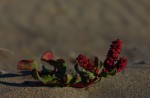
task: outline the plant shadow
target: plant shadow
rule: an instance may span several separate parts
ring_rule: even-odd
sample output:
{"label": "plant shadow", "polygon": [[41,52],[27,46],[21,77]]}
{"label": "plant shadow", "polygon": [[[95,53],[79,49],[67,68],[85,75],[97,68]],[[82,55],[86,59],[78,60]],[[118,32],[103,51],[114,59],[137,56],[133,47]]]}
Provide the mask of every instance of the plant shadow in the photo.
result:
{"label": "plant shadow", "polygon": [[20,73],[16,74],[12,73],[0,74],[0,78],[10,78],[14,77],[23,76],[30,75],[32,73],[29,71],[21,71]]}
{"label": "plant shadow", "polygon": [[[21,87],[56,87],[56,85],[51,85],[43,84],[42,82],[38,81],[25,81],[21,83],[9,82],[4,81],[0,81],[0,84],[8,86]],[[22,73],[20,74],[16,74],[10,73],[4,74],[0,74],[0,79],[3,78],[10,78],[22,76],[26,76],[31,74],[31,72],[27,71],[23,71],[19,73]]]}

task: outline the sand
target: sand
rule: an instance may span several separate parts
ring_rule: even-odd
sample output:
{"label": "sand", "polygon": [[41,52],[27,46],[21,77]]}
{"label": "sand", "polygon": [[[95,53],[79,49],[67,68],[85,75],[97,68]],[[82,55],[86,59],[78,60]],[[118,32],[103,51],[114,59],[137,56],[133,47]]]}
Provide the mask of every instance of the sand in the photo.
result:
{"label": "sand", "polygon": [[150,90],[150,66],[146,65],[138,65],[138,67],[133,66],[128,68],[126,68],[124,72],[120,73],[113,77],[104,78],[99,82],[95,83],[91,85],[87,88],[80,89],[76,88],[68,87],[49,87],[40,83],[39,81],[34,80],[29,76],[20,76],[19,73],[15,73],[3,74],[0,75],[0,97],[3,98],[149,98]]}
{"label": "sand", "polygon": [[[148,98],[150,94],[150,75],[149,77],[150,69],[150,50],[149,52],[150,46],[150,0],[112,0],[114,1],[106,0],[0,0],[0,98],[37,98],[45,97],[56,98],[116,98],[130,98]],[[47,87],[43,85],[37,81],[33,80],[30,76],[20,76],[16,69],[17,63],[18,62],[23,59],[34,59],[39,60],[39,56],[46,51],[52,51],[54,58],[64,58],[70,66],[70,58],[76,59],[77,55],[81,53],[89,55],[94,55],[99,57],[101,61],[105,60],[111,41],[118,38],[119,38],[123,41],[123,45],[121,53],[119,57],[124,57],[128,59],[128,63],[127,67],[123,73],[121,73],[114,77],[110,77],[92,85],[86,89],[79,89],[68,87],[61,88],[59,87]],[[10,51],[2,51],[6,49]]]}

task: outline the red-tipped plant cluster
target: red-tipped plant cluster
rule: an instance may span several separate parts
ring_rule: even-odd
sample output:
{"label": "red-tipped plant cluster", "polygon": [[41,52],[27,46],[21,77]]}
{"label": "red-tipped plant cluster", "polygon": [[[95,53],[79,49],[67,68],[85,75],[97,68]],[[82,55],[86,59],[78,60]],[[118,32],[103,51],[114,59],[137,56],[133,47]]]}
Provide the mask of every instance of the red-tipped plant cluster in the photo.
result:
{"label": "red-tipped plant cluster", "polygon": [[119,71],[123,69],[124,69],[125,65],[127,64],[127,60],[125,58],[121,58],[118,60],[117,60],[121,50],[122,46],[122,41],[121,43],[120,39],[116,39],[118,40],[114,40],[110,46],[110,49],[109,49],[107,57],[105,61],[104,62],[104,66],[106,70],[110,72],[111,71],[115,68],[117,68],[117,71]]}
{"label": "red-tipped plant cluster", "polygon": [[54,69],[50,69],[46,68],[43,64],[41,72],[38,69],[38,65],[37,61],[33,60],[21,60],[18,64],[17,69],[20,70],[26,70],[31,71],[32,74],[31,74],[33,78],[42,82],[45,84],[60,86],[68,86],[80,88],[86,87],[91,84],[97,81],[97,80],[101,80],[102,77],[106,77],[109,75],[113,76],[117,73],[124,69],[127,64],[127,60],[123,57],[118,60],[118,57],[120,53],[122,46],[122,42],[118,39],[116,40],[114,40],[111,45],[104,63],[101,61],[99,61],[98,57],[94,57],[94,61],[86,57],[85,55],[81,54],[76,58],[76,62],[74,67],[76,72],[76,74],[74,73],[67,73],[66,71],[67,65],[65,61],[66,60],[60,59],[54,60],[51,52],[46,52],[41,56],[41,60],[46,62],[50,64],[50,65],[54,67]]}
{"label": "red-tipped plant cluster", "polygon": [[85,69],[88,70],[93,70],[94,68],[94,64],[89,60],[91,59],[87,59],[87,57],[85,55],[81,54],[76,58],[76,59],[79,65]]}
{"label": "red-tipped plant cluster", "polygon": [[127,59],[126,59],[123,57],[122,59],[121,57],[115,65],[115,67],[116,67],[118,72],[122,71],[120,70],[124,70],[124,69],[127,64]]}

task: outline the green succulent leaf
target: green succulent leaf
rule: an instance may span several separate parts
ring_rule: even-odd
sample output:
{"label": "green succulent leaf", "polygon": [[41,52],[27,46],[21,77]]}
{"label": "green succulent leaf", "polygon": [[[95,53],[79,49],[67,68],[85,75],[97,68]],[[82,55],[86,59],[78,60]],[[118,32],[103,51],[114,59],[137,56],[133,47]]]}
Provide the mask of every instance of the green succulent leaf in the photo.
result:
{"label": "green succulent leaf", "polygon": [[57,67],[57,71],[55,75],[56,75],[56,77],[60,78],[64,77],[65,73],[66,75],[66,70],[67,64],[63,61],[65,60],[59,59],[58,59],[56,64],[55,67],[56,69]]}
{"label": "green succulent leaf", "polygon": [[93,79],[95,77],[93,73],[89,72],[88,71],[89,79]]}
{"label": "green succulent leaf", "polygon": [[73,78],[73,75],[71,74],[67,74],[66,78],[67,78],[66,84],[69,84]]}
{"label": "green succulent leaf", "polygon": [[53,71],[47,68],[43,65],[42,68],[42,73],[47,74],[49,74]]}
{"label": "green succulent leaf", "polygon": [[103,66],[103,62],[101,61],[100,60],[100,64],[99,68],[101,68]]}
{"label": "green succulent leaf", "polygon": [[83,83],[86,83],[89,79],[89,75],[88,77],[87,73],[83,72],[81,72],[79,73]]}
{"label": "green succulent leaf", "polygon": [[113,70],[108,74],[112,76],[116,75],[117,71],[115,68],[114,70]]}
{"label": "green succulent leaf", "polygon": [[105,73],[101,73],[100,75],[101,77],[105,77],[106,78],[108,74],[106,71]]}
{"label": "green succulent leaf", "polygon": [[37,73],[38,75],[38,70],[34,69],[33,69],[31,74],[33,78],[39,80],[38,76]]}
{"label": "green succulent leaf", "polygon": [[82,81],[81,77],[77,75],[76,78],[75,84],[78,83]]}
{"label": "green succulent leaf", "polygon": [[17,69],[20,70],[30,70],[30,71],[35,68],[38,68],[38,65],[37,61],[33,60],[21,60],[18,64]]}
{"label": "green succulent leaf", "polygon": [[39,80],[45,84],[53,80],[53,79],[57,79],[55,77],[48,75],[40,76],[38,70],[37,69],[33,69],[32,72],[32,77]]}

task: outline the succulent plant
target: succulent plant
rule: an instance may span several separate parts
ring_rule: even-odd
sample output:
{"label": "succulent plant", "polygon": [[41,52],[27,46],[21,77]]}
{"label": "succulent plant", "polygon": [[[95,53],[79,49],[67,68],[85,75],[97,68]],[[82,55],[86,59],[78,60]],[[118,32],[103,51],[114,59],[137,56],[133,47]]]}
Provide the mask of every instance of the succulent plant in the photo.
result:
{"label": "succulent plant", "polygon": [[118,39],[116,40],[114,40],[110,46],[111,46],[105,61],[104,62],[100,61],[99,61],[98,57],[94,57],[94,59],[93,60],[86,57],[85,55],[81,54],[76,58],[76,62],[74,66],[76,73],[68,73],[66,72],[68,64],[64,61],[66,60],[60,59],[54,60],[51,52],[46,52],[41,56],[41,60],[46,62],[50,65],[54,67],[54,69],[50,69],[46,68],[43,64],[41,72],[38,69],[39,65],[37,61],[35,60],[22,60],[18,63],[17,68],[19,70],[26,70],[31,71],[31,74],[33,78],[42,82],[45,84],[56,86],[62,86],[60,87],[68,86],[72,87],[81,88],[86,87],[93,83],[98,81],[101,80],[102,77],[107,77],[108,75],[113,76],[117,73],[118,73],[125,68],[124,67],[127,65],[127,60],[124,58],[120,58],[118,61],[118,55],[120,54],[122,42]]}

